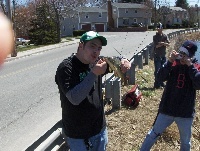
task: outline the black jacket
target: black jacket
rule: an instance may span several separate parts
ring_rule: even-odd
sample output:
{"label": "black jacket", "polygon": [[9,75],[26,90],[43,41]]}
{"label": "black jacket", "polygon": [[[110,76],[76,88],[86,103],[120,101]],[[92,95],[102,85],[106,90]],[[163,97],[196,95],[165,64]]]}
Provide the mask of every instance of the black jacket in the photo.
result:
{"label": "black jacket", "polygon": [[[104,107],[102,98],[101,87],[101,78],[100,76],[96,77],[96,80],[94,80],[94,84],[92,88],[88,88],[90,89],[89,93],[85,99],[78,105],[74,105],[70,102],[66,96],[66,93],[71,89],[77,85],[87,76],[90,71],[89,65],[81,63],[74,54],[72,56],[64,60],[59,66],[56,73],[55,80],[58,86],[60,94],[61,105],[62,109],[62,121],[63,123],[66,136],[73,138],[85,139],[95,135],[99,133],[101,130],[105,128],[106,124],[104,112]],[[78,91],[77,95],[81,95]],[[86,90],[87,88],[87,84],[85,88]]]}
{"label": "black jacket", "polygon": [[167,81],[166,86],[163,93],[159,107],[159,112],[162,113],[169,115],[169,116],[182,117],[184,118],[193,117],[195,112],[195,106],[196,90],[200,88],[200,73],[196,66],[199,64],[194,63],[194,64],[188,67],[187,65],[181,65],[180,62],[176,61],[173,64],[168,61],[162,66],[158,72],[158,76],[159,80],[163,81]]}
{"label": "black jacket", "polygon": [[153,36],[153,40],[154,46],[153,56],[158,57],[165,57],[166,53],[166,46],[161,46],[163,47],[156,48],[156,44],[157,46],[159,42],[164,42],[169,43],[169,41],[166,35],[162,33],[163,34],[155,33],[157,34]]}

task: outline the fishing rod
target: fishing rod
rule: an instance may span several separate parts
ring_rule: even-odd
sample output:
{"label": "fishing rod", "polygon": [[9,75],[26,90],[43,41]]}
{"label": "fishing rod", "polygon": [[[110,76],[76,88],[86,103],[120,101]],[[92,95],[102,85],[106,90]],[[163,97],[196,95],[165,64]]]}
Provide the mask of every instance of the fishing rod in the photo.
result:
{"label": "fishing rod", "polygon": [[117,49],[113,47],[120,55],[122,55]]}
{"label": "fishing rod", "polygon": [[[118,52],[121,57],[122,55],[117,49],[113,47],[116,51],[117,52]],[[126,59],[130,62],[130,61],[127,57]]]}

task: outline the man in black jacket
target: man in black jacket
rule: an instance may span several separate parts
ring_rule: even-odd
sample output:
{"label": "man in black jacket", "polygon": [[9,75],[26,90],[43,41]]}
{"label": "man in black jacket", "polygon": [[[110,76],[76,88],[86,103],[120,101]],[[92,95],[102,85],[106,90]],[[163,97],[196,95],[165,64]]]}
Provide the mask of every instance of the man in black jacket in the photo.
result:
{"label": "man in black jacket", "polygon": [[[66,141],[70,148],[70,151],[105,151],[108,140],[107,135],[106,122],[104,112],[104,106],[102,96],[102,75],[108,73],[108,65],[104,59],[99,59],[99,57],[102,47],[107,45],[107,41],[105,37],[101,36],[96,32],[90,31],[82,35],[78,48],[77,53],[72,55],[66,59],[58,66],[55,78],[57,84],[59,89],[62,111],[62,121],[66,136],[67,136]],[[125,72],[130,68],[130,62],[126,59],[122,59],[121,70]]]}
{"label": "man in black jacket", "polygon": [[166,47],[169,46],[169,42],[170,43],[167,37],[163,32],[163,28],[161,23],[159,23],[157,27],[157,30],[156,35],[153,36],[154,50],[152,55],[154,56],[154,64],[155,68],[154,72],[155,80],[154,84],[154,88],[157,88],[164,87],[164,83],[159,81],[157,77],[157,73],[159,69],[166,61]]}

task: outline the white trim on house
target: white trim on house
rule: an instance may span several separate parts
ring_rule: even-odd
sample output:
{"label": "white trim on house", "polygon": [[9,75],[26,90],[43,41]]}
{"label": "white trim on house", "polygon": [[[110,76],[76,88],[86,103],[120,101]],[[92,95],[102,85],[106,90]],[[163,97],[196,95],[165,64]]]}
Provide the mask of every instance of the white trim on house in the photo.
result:
{"label": "white trim on house", "polygon": [[116,14],[117,10],[116,12],[116,9],[113,9],[113,14]]}
{"label": "white trim on house", "polygon": [[[80,13],[78,11],[78,21],[80,24],[80,14],[79,16]],[[78,23],[78,29],[80,29],[80,25]]]}

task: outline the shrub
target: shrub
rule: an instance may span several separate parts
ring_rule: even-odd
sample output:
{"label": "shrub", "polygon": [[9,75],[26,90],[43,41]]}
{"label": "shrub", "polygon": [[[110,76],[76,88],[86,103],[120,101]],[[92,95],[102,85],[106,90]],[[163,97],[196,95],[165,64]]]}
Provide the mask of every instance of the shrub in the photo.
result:
{"label": "shrub", "polygon": [[149,25],[148,28],[149,29],[154,29],[154,26],[153,25]]}
{"label": "shrub", "polygon": [[84,30],[74,30],[73,32],[73,36],[78,37],[76,36],[81,36],[85,33],[87,32]]}

